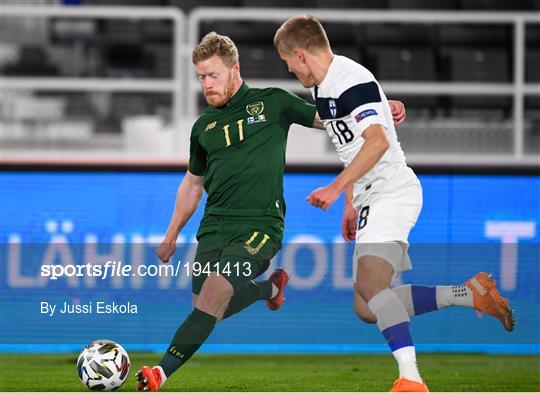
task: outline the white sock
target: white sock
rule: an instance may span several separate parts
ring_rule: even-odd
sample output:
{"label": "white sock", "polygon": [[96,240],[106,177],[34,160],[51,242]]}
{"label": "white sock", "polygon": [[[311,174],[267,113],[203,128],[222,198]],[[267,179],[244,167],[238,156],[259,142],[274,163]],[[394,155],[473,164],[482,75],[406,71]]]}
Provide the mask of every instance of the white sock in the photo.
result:
{"label": "white sock", "polygon": [[393,352],[393,356],[394,356],[398,364],[399,368],[399,377],[418,382],[423,383],[418,370],[416,361],[416,357],[415,348],[411,346],[406,346],[408,347],[403,347]]}
{"label": "white sock", "polygon": [[161,366],[158,365],[153,367],[154,369],[158,369],[160,373],[161,377],[160,387],[163,386],[163,385],[167,379],[167,377],[164,372]]}
{"label": "white sock", "polygon": [[277,296],[279,290],[277,286],[276,285],[272,283],[272,292],[271,299],[272,299],[276,296]]}
{"label": "white sock", "polygon": [[[377,324],[381,332],[389,344],[391,348],[394,346],[399,348],[392,352],[398,364],[400,377],[421,383],[422,381],[417,367],[416,360],[415,349],[412,345],[412,338],[404,335],[410,335],[409,317],[404,306],[400,301],[397,295],[391,289],[386,289],[373,296],[368,302],[368,307],[377,318]],[[389,333],[389,330],[399,328],[393,333]]]}
{"label": "white sock", "polygon": [[436,297],[437,305],[438,309],[450,306],[456,306],[473,307],[473,295],[471,289],[466,286],[467,285],[463,285],[445,286],[436,286]]}

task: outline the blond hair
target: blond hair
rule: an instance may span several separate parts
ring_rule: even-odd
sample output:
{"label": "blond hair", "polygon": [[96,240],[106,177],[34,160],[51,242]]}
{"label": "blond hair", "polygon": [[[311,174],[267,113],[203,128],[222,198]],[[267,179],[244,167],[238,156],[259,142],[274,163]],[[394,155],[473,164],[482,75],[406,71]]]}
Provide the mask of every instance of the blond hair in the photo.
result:
{"label": "blond hair", "polygon": [[192,61],[195,65],[201,61],[206,60],[215,55],[219,56],[225,65],[231,67],[239,61],[239,57],[237,48],[233,41],[227,36],[217,34],[214,30],[204,36],[192,52]]}
{"label": "blond hair", "polygon": [[310,52],[316,52],[322,49],[329,49],[330,45],[325,31],[322,25],[315,17],[308,15],[294,16],[283,23],[276,32],[274,39],[274,45],[276,49],[289,52],[297,48],[305,49]]}

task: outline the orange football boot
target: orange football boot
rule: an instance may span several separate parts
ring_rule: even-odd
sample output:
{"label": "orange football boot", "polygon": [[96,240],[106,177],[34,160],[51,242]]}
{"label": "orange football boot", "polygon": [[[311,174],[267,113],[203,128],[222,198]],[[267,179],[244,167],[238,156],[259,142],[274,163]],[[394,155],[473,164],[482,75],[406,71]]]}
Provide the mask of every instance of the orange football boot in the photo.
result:
{"label": "orange football boot", "polygon": [[151,368],[147,366],[143,366],[136,374],[137,385],[136,388],[137,391],[150,391],[157,392],[161,386],[161,373],[157,367]]}
{"label": "orange football boot", "polygon": [[288,274],[281,268],[277,268],[268,279],[279,289],[277,295],[270,299],[266,301],[266,304],[269,309],[273,311],[277,310],[281,307],[285,300],[284,293],[285,286],[287,285],[289,278]]}
{"label": "orange football boot", "polygon": [[496,287],[496,282],[489,273],[481,272],[469,280],[465,282],[465,285],[470,288],[473,294],[473,307],[478,311],[495,317],[500,320],[506,330],[511,332],[516,323],[513,313],[513,311],[508,304],[508,299],[502,297]]}
{"label": "orange football boot", "polygon": [[389,392],[430,392],[427,386],[425,383],[421,383],[414,381],[409,380],[405,378],[400,378],[395,381],[392,388]]}

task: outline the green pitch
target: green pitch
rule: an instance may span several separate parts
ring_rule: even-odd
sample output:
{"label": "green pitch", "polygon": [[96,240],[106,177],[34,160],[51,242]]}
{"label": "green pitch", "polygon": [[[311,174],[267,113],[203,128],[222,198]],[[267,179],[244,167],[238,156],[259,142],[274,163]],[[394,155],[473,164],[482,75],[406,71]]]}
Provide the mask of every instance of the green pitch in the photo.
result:
{"label": "green pitch", "polygon": [[[263,356],[249,355],[197,355],[172,377],[164,387],[163,391],[388,391],[396,375],[396,367],[391,355],[297,355],[269,355]],[[419,354],[418,363],[431,391],[540,391],[540,356],[493,356],[474,354]],[[10,355],[0,354],[0,391],[85,391],[84,387],[78,380],[76,369],[76,355]],[[160,359],[160,355],[131,352],[132,368],[129,379],[119,391],[134,391],[134,372],[144,364],[154,365]]]}

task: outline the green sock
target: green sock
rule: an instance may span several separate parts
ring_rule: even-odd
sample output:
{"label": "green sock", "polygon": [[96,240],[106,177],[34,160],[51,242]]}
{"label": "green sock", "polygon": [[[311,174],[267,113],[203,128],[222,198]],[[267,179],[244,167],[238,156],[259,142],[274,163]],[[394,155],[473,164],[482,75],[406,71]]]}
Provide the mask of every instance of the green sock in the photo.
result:
{"label": "green sock", "polygon": [[214,328],[216,321],[215,317],[194,307],[192,312],[184,322],[178,329],[168,349],[159,364],[162,368],[166,376],[168,377],[188,360],[199,348],[206,340]]}
{"label": "green sock", "polygon": [[224,311],[223,319],[227,318],[239,312],[249,306],[256,301],[261,300],[269,300],[272,295],[272,283],[268,280],[255,282],[251,281],[237,292],[231,299],[226,310]]}

